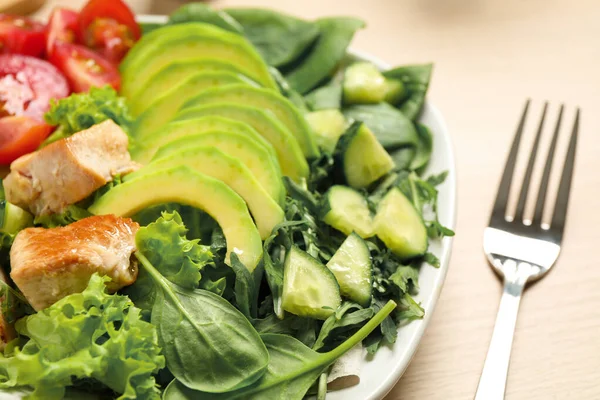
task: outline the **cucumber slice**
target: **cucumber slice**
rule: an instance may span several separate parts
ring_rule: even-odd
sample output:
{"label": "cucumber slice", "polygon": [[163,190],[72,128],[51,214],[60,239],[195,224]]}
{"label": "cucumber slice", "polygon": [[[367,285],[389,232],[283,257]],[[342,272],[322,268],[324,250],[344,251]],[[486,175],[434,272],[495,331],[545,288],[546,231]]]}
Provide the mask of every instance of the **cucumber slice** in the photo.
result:
{"label": "cucumber slice", "polygon": [[351,233],[332,257],[326,265],[332,271],[336,278],[340,287],[340,291],[342,295],[364,307],[368,307],[371,301],[372,293],[372,262],[369,250],[364,240],[355,233]]}
{"label": "cucumber slice", "polygon": [[324,222],[347,235],[356,232],[361,238],[368,238],[374,235],[374,227],[372,217],[365,197],[357,191],[345,186],[335,185],[330,188],[325,195],[321,207]]}
{"label": "cucumber slice", "polygon": [[398,188],[392,188],[384,197],[378,205],[377,212],[374,220],[375,232],[377,235],[393,253],[404,259],[410,259],[425,253],[428,246],[428,240],[427,231],[421,216],[414,206]]}
{"label": "cucumber slice", "polygon": [[346,180],[351,187],[356,188],[365,188],[391,171],[395,166],[393,160],[377,139],[373,133],[366,125],[361,122],[355,122],[340,139],[340,144],[343,170]]}
{"label": "cucumber slice", "polygon": [[346,104],[371,104],[378,103],[384,100],[386,95],[387,90],[386,79],[380,71],[373,64],[366,62],[359,62],[351,65],[345,70],[343,84],[343,102]]}
{"label": "cucumber slice", "polygon": [[326,109],[307,113],[304,116],[314,132],[317,145],[326,152],[333,153],[340,137],[346,130],[348,126],[347,120],[341,112],[337,109]]}
{"label": "cucumber slice", "polygon": [[333,273],[325,266],[308,254],[293,245],[285,257],[282,302],[282,308],[286,311],[301,316],[324,320],[334,313],[341,304],[340,287]]}
{"label": "cucumber slice", "polygon": [[33,225],[33,217],[30,213],[11,203],[3,199],[0,203],[0,231],[10,234],[14,234],[25,228]]}
{"label": "cucumber slice", "polygon": [[386,79],[386,88],[384,100],[388,103],[392,105],[396,105],[400,103],[408,94],[403,82],[399,80],[395,79]]}

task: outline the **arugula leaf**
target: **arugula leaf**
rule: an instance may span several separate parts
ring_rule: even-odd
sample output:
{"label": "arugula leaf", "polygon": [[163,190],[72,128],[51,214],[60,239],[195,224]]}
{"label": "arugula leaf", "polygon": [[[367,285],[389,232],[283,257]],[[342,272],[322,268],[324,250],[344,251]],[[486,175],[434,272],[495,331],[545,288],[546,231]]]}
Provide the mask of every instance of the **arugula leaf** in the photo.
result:
{"label": "arugula leaf", "polygon": [[408,96],[399,106],[400,111],[408,118],[414,121],[419,116],[422,109],[429,84],[433,67],[433,64],[424,64],[420,65],[411,65],[398,67],[384,72],[385,78],[397,79],[403,82],[408,92]]}
{"label": "arugula leaf", "polygon": [[410,321],[424,318],[423,317],[425,312],[421,305],[414,300],[412,296],[407,293],[405,293],[403,297],[402,297],[398,306],[397,317],[400,320],[405,320]]}
{"label": "arugula leaf", "polygon": [[265,9],[240,8],[238,9],[226,9],[227,13],[243,26],[243,33],[256,48],[266,62],[271,66],[280,67],[291,63],[301,56],[306,49],[319,37],[319,27],[313,22],[306,21],[292,16],[271,10]]}
{"label": "arugula leaf", "polygon": [[375,313],[372,308],[364,308],[355,303],[349,302],[345,302],[323,324],[312,350],[319,350],[325,346],[326,342],[340,341],[346,338],[345,333],[353,329],[358,327],[366,321],[373,317]]}
{"label": "arugula leaf", "polygon": [[333,364],[336,360],[361,341],[380,324],[394,309],[396,305],[393,301],[389,301],[379,312],[356,333],[336,348],[326,353],[319,353],[307,347],[297,340],[288,336],[276,334],[263,334],[262,338],[269,352],[270,357],[269,368],[263,377],[254,384],[242,389],[226,393],[206,393],[190,390],[175,379],[167,388],[163,398],[167,400],[193,399],[230,400],[236,399],[253,400],[268,400],[275,399],[298,400],[303,399],[309,389],[326,368]]}
{"label": "arugula leaf", "polygon": [[169,16],[168,25],[192,22],[200,22],[214,25],[225,30],[235,33],[241,34],[243,33],[243,29],[241,25],[225,11],[215,9],[200,2],[194,2],[180,7]]}
{"label": "arugula leaf", "polygon": [[225,299],[209,291],[197,289],[186,289],[171,283],[159,271],[139,250],[134,254],[155,285],[156,291],[151,317],[152,324],[157,327],[167,366],[172,374],[188,387],[212,393],[218,393],[239,389],[251,384],[261,377],[265,372],[269,359],[268,353],[258,334],[247,319]]}
{"label": "arugula leaf", "polygon": [[8,344],[4,356],[0,356],[0,388],[30,387],[34,390],[29,397],[48,400],[63,398],[66,386],[73,384],[73,378],[93,378],[122,395],[118,399],[160,399],[160,394],[152,375],[164,366],[164,359],[160,354],[156,330],[154,326],[140,319],[140,312],[127,297],[115,294],[110,295],[105,292],[105,284],[109,279],[96,274],[91,277],[87,288],[81,293],[69,295],[46,309],[17,321],[16,330],[22,336]]}
{"label": "arugula leaf", "polygon": [[212,254],[209,247],[200,245],[198,239],[189,241],[186,237],[187,230],[178,212],[175,211],[171,213],[163,212],[161,217],[154,222],[145,227],[141,227],[136,234],[136,243],[138,250],[146,256],[151,264],[156,266],[161,274],[170,281],[182,287],[191,289],[197,287],[202,277],[201,272],[205,266],[212,263]]}
{"label": "arugula leaf", "polygon": [[400,265],[388,278],[392,283],[396,285],[401,292],[406,293],[411,291],[410,284],[416,290],[418,290],[419,269],[413,266],[409,265]]}
{"label": "arugula leaf", "polygon": [[42,143],[42,147],[53,142],[70,136],[74,133],[84,130],[107,119],[111,119],[117,124],[129,135],[131,127],[133,123],[133,119],[129,112],[124,98],[118,96],[117,92],[110,86],[106,86],[102,88],[92,87],[88,93],[73,94],[66,98],[58,100],[51,100],[51,107],[44,117],[47,123],[57,127],[55,131]]}
{"label": "arugula leaf", "polygon": [[306,57],[302,59],[288,71],[284,74],[289,83],[292,88],[302,94],[306,93],[317,86],[321,82],[329,77],[335,70],[340,61],[346,56],[346,50],[357,30],[363,28],[365,25],[364,21],[356,18],[344,17],[334,17],[330,18],[322,18],[316,21],[321,33],[318,39]]}

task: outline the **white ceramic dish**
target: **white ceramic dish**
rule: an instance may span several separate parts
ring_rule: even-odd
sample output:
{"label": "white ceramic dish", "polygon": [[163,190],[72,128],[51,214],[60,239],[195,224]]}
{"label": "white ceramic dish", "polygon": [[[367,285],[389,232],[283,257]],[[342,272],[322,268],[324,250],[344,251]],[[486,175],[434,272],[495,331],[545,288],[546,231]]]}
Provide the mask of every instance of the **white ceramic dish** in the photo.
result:
{"label": "white ceramic dish", "polygon": [[[399,330],[397,342],[392,346],[383,347],[371,358],[365,352],[360,374],[360,384],[343,390],[328,393],[327,400],[371,400],[382,399],[395,385],[407,368],[415,353],[431,317],[441,291],[448,269],[452,243],[452,238],[447,237],[440,241],[431,241],[429,250],[440,259],[440,269],[425,265],[421,269],[419,280],[420,292],[415,298],[425,308],[425,317],[421,320],[412,322]],[[430,103],[426,102],[420,121],[430,128],[434,136],[432,157],[426,173],[437,173],[448,170],[448,178],[439,188],[438,212],[440,221],[447,227],[454,229],[456,216],[456,170],[451,139],[443,118],[438,109]],[[389,65],[363,52],[350,50],[350,54],[358,59],[369,61],[383,70],[389,69]],[[143,15],[138,18],[140,22],[151,23],[162,23],[166,21],[166,16]],[[18,399],[19,396],[0,393],[0,399]]]}

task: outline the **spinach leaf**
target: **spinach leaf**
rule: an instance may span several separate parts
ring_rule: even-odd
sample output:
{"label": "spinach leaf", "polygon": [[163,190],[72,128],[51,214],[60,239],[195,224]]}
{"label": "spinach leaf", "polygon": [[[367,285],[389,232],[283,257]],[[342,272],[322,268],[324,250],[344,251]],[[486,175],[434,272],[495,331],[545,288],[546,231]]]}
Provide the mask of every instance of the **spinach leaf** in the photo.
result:
{"label": "spinach leaf", "polygon": [[414,157],[411,162],[410,169],[415,170],[419,172],[425,169],[430,160],[433,147],[433,137],[431,132],[428,127],[420,123],[415,124],[419,139]]}
{"label": "spinach leaf", "polygon": [[305,21],[289,15],[266,9],[242,8],[238,9],[229,9],[225,11],[243,26],[244,34],[257,49],[268,65],[279,67],[293,62],[315,41],[319,34],[319,27],[313,22]]}
{"label": "spinach leaf", "polygon": [[398,67],[384,72],[385,78],[397,79],[403,82],[408,92],[408,97],[398,107],[406,117],[412,120],[416,120],[422,109],[432,73],[433,64],[424,64],[422,65],[413,65]]}
{"label": "spinach leaf", "polygon": [[316,339],[317,321],[309,318],[305,318],[287,313],[283,319],[279,319],[274,313],[262,319],[258,320],[254,320],[253,324],[260,334],[271,333],[283,334],[295,337],[308,347],[312,347],[314,344]]}
{"label": "spinach leaf", "polygon": [[143,254],[138,251],[136,257],[155,284],[157,289],[151,317],[152,324],[156,325],[167,366],[171,373],[188,387],[212,393],[225,392],[242,388],[253,383],[265,373],[269,360],[269,355],[257,332],[246,318],[226,300],[215,294],[205,290],[197,290],[186,289],[170,283],[150,262]]}
{"label": "spinach leaf", "polygon": [[370,105],[352,105],[343,109],[344,115],[348,118],[365,123],[373,132],[382,145],[389,151],[398,149],[404,147],[416,147],[419,143],[419,137],[412,121],[395,108],[387,103],[379,103]]}
{"label": "spinach leaf", "polygon": [[228,31],[235,33],[242,34],[243,30],[242,26],[226,12],[218,10],[199,2],[194,2],[180,7],[170,15],[168,25],[191,22],[200,22],[214,25]]}
{"label": "spinach leaf", "polygon": [[142,31],[142,35],[145,35],[155,30],[164,26],[166,24],[160,23],[139,23],[140,27]]}
{"label": "spinach leaf", "polygon": [[327,84],[319,87],[313,90],[306,95],[305,98],[306,103],[311,110],[315,111],[319,110],[336,108],[337,109],[341,108],[342,98],[342,83],[336,80],[332,80]]}
{"label": "spinach leaf", "polygon": [[257,302],[257,295],[254,277],[250,272],[240,261],[238,257],[235,253],[232,253],[231,258],[231,267],[235,274],[235,280],[234,291],[237,308],[250,320],[256,316]]}
{"label": "spinach leaf", "polygon": [[308,390],[324,371],[340,357],[357,344],[361,342],[365,337],[384,321],[397,305],[391,300],[368,322],[355,334],[336,348],[326,353],[319,353],[307,347],[297,340],[288,336],[276,334],[263,334],[262,338],[269,352],[270,358],[269,366],[265,375],[254,384],[245,388],[231,392],[218,394],[197,392],[189,389],[179,382],[175,380],[168,386],[164,394],[164,400],[194,399],[201,400],[207,399],[222,400],[242,399],[247,400],[268,400],[275,399],[302,400]]}
{"label": "spinach leaf", "polygon": [[316,21],[320,29],[321,35],[305,58],[301,60],[298,64],[292,67],[285,75],[291,87],[303,95],[314,88],[333,73],[341,60],[346,56],[346,50],[357,30],[363,28],[366,24],[361,20],[356,18],[344,17],[337,17],[333,18],[323,18]]}
{"label": "spinach leaf", "polygon": [[305,100],[299,93],[292,89],[287,81],[283,76],[280,71],[273,67],[269,67],[269,71],[277,84],[281,93],[289,100],[303,113],[305,113],[309,111]]}

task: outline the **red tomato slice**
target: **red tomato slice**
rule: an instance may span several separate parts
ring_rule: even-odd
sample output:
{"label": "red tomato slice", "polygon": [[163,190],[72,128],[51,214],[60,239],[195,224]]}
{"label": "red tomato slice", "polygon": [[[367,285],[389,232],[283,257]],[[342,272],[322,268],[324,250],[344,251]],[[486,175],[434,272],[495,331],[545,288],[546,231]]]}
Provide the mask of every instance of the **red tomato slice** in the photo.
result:
{"label": "red tomato slice", "polygon": [[22,155],[29,153],[37,149],[44,139],[46,139],[52,130],[51,126],[47,124],[25,116],[9,116],[0,119],[0,165],[7,165]]}
{"label": "red tomato slice", "polygon": [[72,10],[64,8],[55,8],[50,17],[48,24],[46,43],[46,51],[49,56],[52,52],[54,44],[58,42],[65,43],[73,43],[75,40],[78,27],[78,13]]}
{"label": "red tomato slice", "polygon": [[121,79],[117,67],[96,53],[80,45],[64,43],[56,43],[49,61],[64,73],[73,91],[78,92],[84,92],[89,90],[91,86],[101,87],[107,85],[112,86],[115,90],[119,90]]}
{"label": "red tomato slice", "polygon": [[0,53],[15,53],[35,56],[39,56],[43,53],[45,46],[45,25],[36,21],[25,17],[2,14],[0,14]]}
{"label": "red tomato slice", "polygon": [[0,55],[0,116],[12,115],[19,116],[27,116],[43,122],[43,115],[49,108],[49,103],[52,98],[58,99],[68,96],[70,92],[66,79],[54,66],[43,60],[28,56],[12,54]]}
{"label": "red tomato slice", "polygon": [[97,50],[105,57],[111,61],[117,63],[122,59],[127,52],[141,36],[141,30],[135,19],[134,14],[122,0],[90,0],[81,11],[79,17],[79,35],[80,42],[93,49]]}

